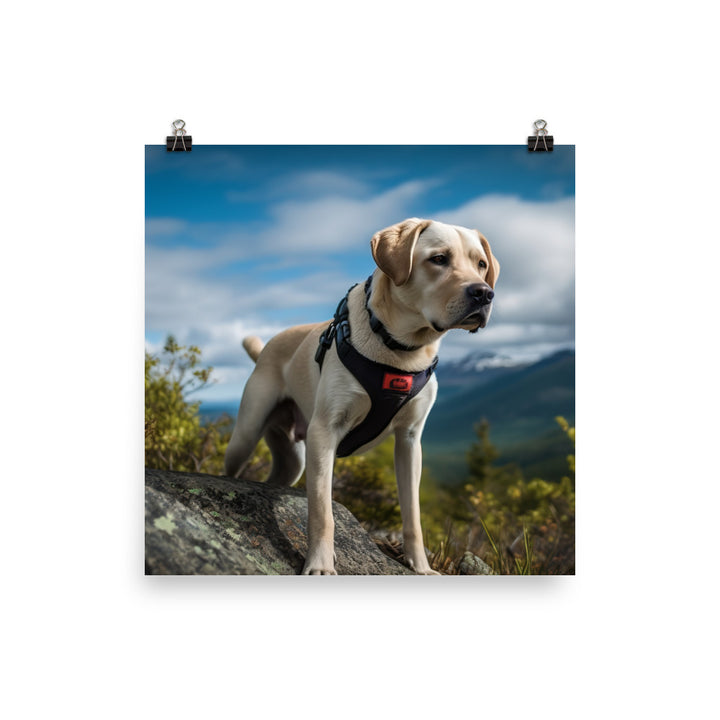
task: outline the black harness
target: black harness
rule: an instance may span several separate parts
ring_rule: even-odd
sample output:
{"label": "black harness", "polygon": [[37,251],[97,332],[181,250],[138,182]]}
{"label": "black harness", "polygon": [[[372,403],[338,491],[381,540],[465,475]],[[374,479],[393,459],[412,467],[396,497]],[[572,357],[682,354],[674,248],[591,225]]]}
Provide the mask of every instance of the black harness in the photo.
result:
{"label": "black harness", "polygon": [[[339,304],[331,323],[321,336],[315,358],[321,369],[325,354],[335,340],[338,356],[344,365],[364,388],[371,400],[371,408],[365,418],[345,436],[339,444],[336,453],[338,457],[346,457],[381,434],[401,408],[421,391],[431,377],[438,362],[437,356],[426,370],[414,373],[405,371],[373,361],[359,353],[350,342],[348,299],[349,293],[357,286],[353,286]],[[372,275],[365,284],[366,307],[370,317],[371,328],[379,335],[390,349],[410,351],[418,348],[403,345],[395,340],[368,307]]]}

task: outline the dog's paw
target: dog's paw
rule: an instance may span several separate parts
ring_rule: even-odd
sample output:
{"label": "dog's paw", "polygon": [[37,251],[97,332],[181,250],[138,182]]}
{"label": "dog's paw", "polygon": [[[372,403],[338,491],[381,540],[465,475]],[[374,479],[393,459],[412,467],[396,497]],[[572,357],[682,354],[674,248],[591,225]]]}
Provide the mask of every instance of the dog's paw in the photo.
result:
{"label": "dog's paw", "polygon": [[320,548],[310,552],[306,558],[305,564],[301,574],[304,575],[338,575],[334,568],[335,564],[335,555],[334,551]]}
{"label": "dog's paw", "polygon": [[407,563],[414,572],[419,575],[440,575],[441,573],[431,569],[427,560],[423,555],[420,555],[415,559],[411,557],[406,557]]}
{"label": "dog's paw", "polygon": [[303,568],[302,575],[337,575],[337,573],[333,567],[327,568],[323,568],[315,567],[311,565],[307,565]]}

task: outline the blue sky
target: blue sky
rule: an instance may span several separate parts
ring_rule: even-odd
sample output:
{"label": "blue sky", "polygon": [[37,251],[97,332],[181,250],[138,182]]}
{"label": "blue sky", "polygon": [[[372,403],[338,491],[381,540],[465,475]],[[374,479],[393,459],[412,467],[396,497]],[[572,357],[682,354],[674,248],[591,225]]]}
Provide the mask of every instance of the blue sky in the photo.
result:
{"label": "blue sky", "polygon": [[215,366],[216,384],[198,393],[198,400],[238,401],[252,366],[240,344],[246,334],[258,334],[265,340],[288,325],[327,320],[350,285],[367,277],[374,268],[368,242],[375,231],[409,217],[423,217],[476,228],[485,234],[502,266],[492,318],[487,328],[476,335],[452,330],[443,341],[440,358],[455,359],[476,351],[492,351],[514,359],[532,359],[574,345],[574,146],[557,146],[552,153],[529,153],[523,146],[194,146],[191,153],[168,153],[163,146],[146,146],[146,348],[157,352],[170,332],[181,342],[200,345],[205,363]]}

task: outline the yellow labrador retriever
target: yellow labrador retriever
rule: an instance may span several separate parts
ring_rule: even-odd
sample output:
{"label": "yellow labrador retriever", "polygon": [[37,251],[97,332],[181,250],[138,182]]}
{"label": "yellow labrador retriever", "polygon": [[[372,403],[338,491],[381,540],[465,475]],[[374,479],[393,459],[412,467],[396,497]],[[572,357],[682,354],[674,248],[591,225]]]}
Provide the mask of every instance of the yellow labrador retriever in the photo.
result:
{"label": "yellow labrador retriever", "polygon": [[265,347],[257,337],[246,338],[243,345],[257,365],[246,385],[225,460],[226,474],[237,477],[243,470],[260,438],[264,436],[273,456],[269,484],[290,486],[297,482],[305,468],[308,499],[308,550],[302,574],[333,575],[334,570],[334,523],[331,504],[333,468],[336,455],[362,453],[395,433],[395,467],[403,527],[404,551],[407,562],[418,574],[434,574],[424,553],[420,518],[421,434],[438,389],[433,371],[441,338],[452,327],[474,332],[488,324],[499,266],[485,237],[477,231],[414,217],[376,233],[370,243],[377,268],[365,284],[352,287],[331,322],[293,327],[272,338]]}

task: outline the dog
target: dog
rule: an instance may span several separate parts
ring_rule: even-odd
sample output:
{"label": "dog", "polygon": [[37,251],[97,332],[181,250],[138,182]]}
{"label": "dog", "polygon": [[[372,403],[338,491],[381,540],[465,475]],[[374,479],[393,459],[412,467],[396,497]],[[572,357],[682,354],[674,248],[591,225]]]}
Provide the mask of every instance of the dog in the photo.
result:
{"label": "dog", "polygon": [[[418,574],[438,574],[430,568],[423,544],[419,503],[419,488],[422,465],[421,434],[438,389],[433,371],[441,338],[453,327],[473,333],[486,326],[491,313],[495,287],[500,267],[486,238],[478,231],[425,219],[411,218],[375,233],[370,246],[377,267],[365,285],[354,286],[340,305],[333,321],[299,326],[281,332],[265,345],[256,337],[245,338],[243,346],[257,365],[247,382],[225,458],[226,475],[236,478],[243,470],[261,437],[265,438],[273,458],[268,484],[292,487],[305,469],[308,501],[308,549],[302,575],[335,575],[334,524],[332,512],[332,485],[334,461],[340,447],[356,455],[370,449],[395,433],[395,469],[403,528],[404,555],[408,565]],[[385,427],[363,428],[369,415],[379,416]],[[349,369],[348,357],[365,364],[357,374]]]}

